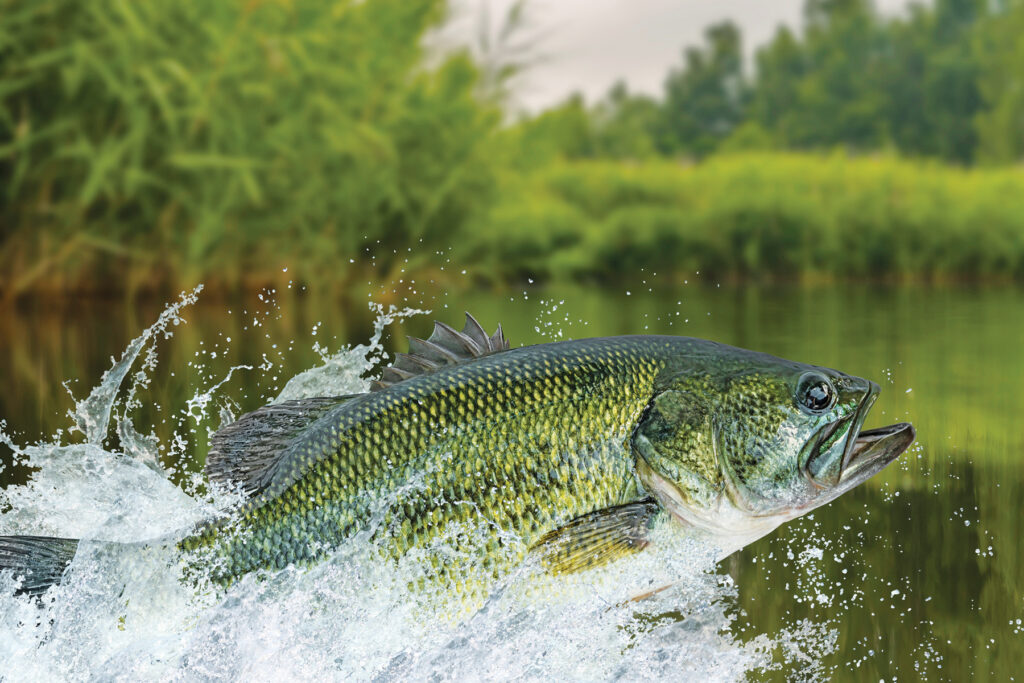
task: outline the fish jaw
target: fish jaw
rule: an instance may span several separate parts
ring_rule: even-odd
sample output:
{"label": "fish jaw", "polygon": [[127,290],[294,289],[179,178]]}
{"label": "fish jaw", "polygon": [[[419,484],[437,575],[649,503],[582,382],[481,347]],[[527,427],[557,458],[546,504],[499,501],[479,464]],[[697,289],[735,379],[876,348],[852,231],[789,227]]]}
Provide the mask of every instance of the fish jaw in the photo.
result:
{"label": "fish jaw", "polygon": [[[805,470],[805,475],[811,481],[815,495],[805,502],[771,514],[757,514],[734,504],[740,495],[730,478],[726,477],[725,489],[712,506],[705,507],[689,504],[677,485],[652,468],[640,454],[636,453],[636,472],[643,486],[681,527],[694,530],[705,536],[719,551],[718,559],[722,559],[770,533],[783,524],[826,504],[872,477],[894,461],[912,444],[916,436],[914,428],[910,423],[899,423],[883,427],[859,432],[844,455],[845,464],[836,482],[827,484],[815,482]],[[858,428],[865,415],[857,415]]]}
{"label": "fish jaw", "polygon": [[861,431],[857,436],[841,475],[835,496],[837,496],[857,486],[878,473],[902,455],[916,439],[916,431],[910,423],[899,423],[888,426]]}
{"label": "fish jaw", "polygon": [[768,534],[797,515],[789,514],[767,515],[752,515],[734,505],[732,495],[721,494],[713,506],[705,507],[689,504],[675,484],[652,468],[641,455],[636,454],[637,475],[644,487],[682,528],[690,530],[703,537],[719,551],[716,559],[720,560]]}

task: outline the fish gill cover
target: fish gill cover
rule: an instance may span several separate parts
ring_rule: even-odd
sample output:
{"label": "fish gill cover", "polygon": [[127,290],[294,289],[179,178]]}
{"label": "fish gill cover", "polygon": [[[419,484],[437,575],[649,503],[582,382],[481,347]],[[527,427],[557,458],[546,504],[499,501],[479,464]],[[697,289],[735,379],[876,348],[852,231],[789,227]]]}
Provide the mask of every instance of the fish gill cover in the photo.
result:
{"label": "fish gill cover", "polygon": [[[132,341],[87,398],[76,403],[68,432],[36,445],[21,445],[0,429],[0,437],[33,472],[30,482],[0,491],[0,535],[39,534],[84,539],[64,581],[47,592],[40,603],[27,596],[12,597],[17,581],[9,572],[0,575],[0,657],[5,680],[168,679],[306,679],[315,677],[390,680],[416,678],[528,679],[559,678],[582,680],[700,675],[703,680],[724,681],[769,674],[810,680],[828,676],[821,658],[835,651],[838,623],[797,619],[775,634],[751,632],[735,602],[737,586],[716,564],[715,549],[678,535],[666,535],[648,551],[596,570],[557,579],[556,591],[537,583],[526,567],[503,579],[481,607],[467,610],[462,598],[442,587],[412,588],[423,575],[426,556],[465,553],[466,538],[441,537],[423,551],[397,563],[380,562],[379,548],[359,534],[314,567],[245,577],[224,590],[183,580],[183,564],[172,544],[138,542],[179,537],[202,520],[229,513],[240,501],[239,493],[208,485],[192,462],[196,443],[236,417],[229,400],[216,400],[236,372],[277,373],[273,362],[233,367],[222,377],[210,377],[178,411],[173,439],[166,443],[137,431],[132,420],[141,405],[139,395],[157,365],[156,340],[172,336],[201,287],[168,306],[157,322]],[[365,343],[331,352],[317,344],[323,363],[289,378],[273,401],[367,391],[368,377],[384,358],[381,336],[389,323],[427,311],[370,305],[376,312],[373,336]],[[816,537],[811,522],[800,529],[800,582],[791,588],[794,601],[863,605],[863,595],[844,586],[823,584],[817,565],[832,541]],[[856,548],[832,548],[831,555],[856,555]],[[381,500],[374,513],[383,516],[392,500]],[[654,594],[639,603],[628,599],[647,590]]]}

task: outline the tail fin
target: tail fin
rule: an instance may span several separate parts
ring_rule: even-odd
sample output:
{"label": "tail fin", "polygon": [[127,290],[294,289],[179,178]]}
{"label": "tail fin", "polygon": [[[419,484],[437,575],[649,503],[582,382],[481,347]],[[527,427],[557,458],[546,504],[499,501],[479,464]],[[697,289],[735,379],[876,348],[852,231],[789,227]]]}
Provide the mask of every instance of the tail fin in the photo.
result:
{"label": "tail fin", "polygon": [[40,595],[53,585],[59,583],[66,569],[73,559],[79,544],[78,540],[31,536],[0,536],[0,571],[12,570],[15,577],[23,580],[16,594]]}

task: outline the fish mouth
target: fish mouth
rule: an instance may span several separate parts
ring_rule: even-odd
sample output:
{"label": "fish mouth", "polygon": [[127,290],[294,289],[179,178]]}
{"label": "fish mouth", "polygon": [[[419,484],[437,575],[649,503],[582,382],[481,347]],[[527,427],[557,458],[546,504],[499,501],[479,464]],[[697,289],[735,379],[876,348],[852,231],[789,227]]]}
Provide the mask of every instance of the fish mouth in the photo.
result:
{"label": "fish mouth", "polygon": [[[869,382],[867,395],[855,412],[825,426],[815,439],[814,454],[803,469],[806,479],[819,491],[827,491],[826,498],[830,500],[862,483],[879,472],[896,459],[914,442],[916,435],[914,427],[909,423],[901,423],[865,430],[861,428],[878,396],[878,385]],[[849,435],[838,466],[828,466],[826,453],[831,449],[831,440],[847,426]],[[815,507],[825,502],[820,498],[813,503]],[[827,471],[814,471],[817,466]]]}
{"label": "fish mouth", "polygon": [[[837,474],[829,477],[817,477],[807,468],[802,469],[806,479],[821,494],[808,503],[810,507],[818,507],[855,487],[877,474],[906,451],[916,438],[916,433],[912,424],[904,422],[857,432],[859,423],[851,427],[851,435],[856,432],[856,438],[848,438],[848,445],[843,455],[841,468]],[[835,422],[822,432],[819,445],[824,442],[851,418]]]}
{"label": "fish mouth", "polygon": [[855,422],[850,428],[850,434],[855,433],[860,425],[855,423],[866,411],[861,410],[843,417],[824,426],[818,433],[814,440],[812,454],[803,468],[804,474],[811,483],[819,488],[827,488],[837,483],[840,475],[854,447],[853,439],[849,439],[840,461],[839,467],[833,476],[826,475],[822,470],[827,468],[828,455],[832,448],[833,440],[848,423]]}
{"label": "fish mouth", "polygon": [[900,456],[915,440],[916,432],[912,424],[904,422],[859,432],[844,460],[844,464],[840,476],[839,485],[845,490],[858,485],[879,472]]}

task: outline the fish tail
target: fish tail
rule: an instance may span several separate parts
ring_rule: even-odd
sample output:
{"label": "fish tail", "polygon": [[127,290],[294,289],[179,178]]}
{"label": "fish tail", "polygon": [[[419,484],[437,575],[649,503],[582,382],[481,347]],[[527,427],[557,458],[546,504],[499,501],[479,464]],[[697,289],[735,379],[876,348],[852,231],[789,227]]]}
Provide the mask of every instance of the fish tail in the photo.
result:
{"label": "fish tail", "polygon": [[34,536],[0,536],[0,572],[11,570],[15,578],[20,580],[20,585],[15,592],[16,595],[26,594],[32,596],[40,595],[53,585],[58,584],[61,580],[65,571],[75,555],[79,544],[79,540]]}

